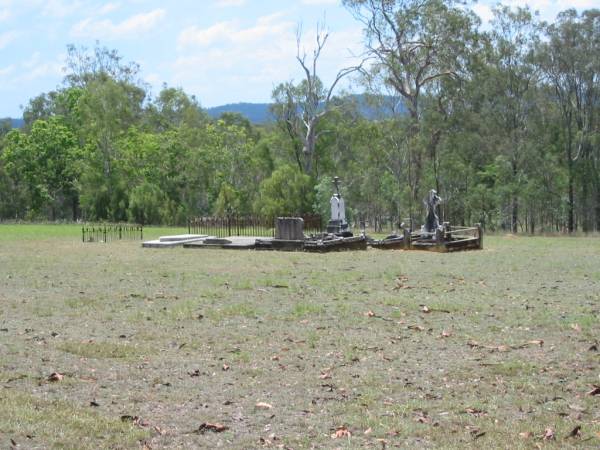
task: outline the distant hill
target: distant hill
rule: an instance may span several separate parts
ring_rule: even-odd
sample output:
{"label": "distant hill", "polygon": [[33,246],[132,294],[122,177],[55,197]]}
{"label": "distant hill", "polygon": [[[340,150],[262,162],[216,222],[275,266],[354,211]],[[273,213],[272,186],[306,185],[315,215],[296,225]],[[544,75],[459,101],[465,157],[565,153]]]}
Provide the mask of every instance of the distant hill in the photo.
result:
{"label": "distant hill", "polygon": [[11,128],[22,128],[24,125],[24,120],[21,118],[0,118],[0,124],[6,121],[10,121]]}
{"label": "distant hill", "polygon": [[[229,112],[238,113],[245,117],[253,124],[263,124],[273,122],[275,119],[269,109],[272,104],[266,103],[240,103],[228,104],[205,109],[211,118],[218,118],[224,113]],[[379,105],[373,105],[368,99],[366,95],[352,95],[344,99],[354,102],[359,111],[362,116],[370,120],[375,120],[392,116],[391,110],[396,109],[398,114],[402,114],[406,112],[406,108],[398,100],[391,97],[384,97]],[[22,128],[25,121],[21,118],[8,118],[11,122],[12,128]],[[7,119],[0,119],[0,121]]]}
{"label": "distant hill", "polygon": [[[263,124],[273,122],[275,119],[269,109],[272,104],[266,103],[235,103],[205,109],[211,118],[218,118],[222,114],[226,112],[238,113],[244,116],[253,124]],[[355,103],[361,115],[370,120],[375,120],[392,116],[392,110],[395,109],[397,113],[402,114],[406,113],[406,108],[399,100],[392,97],[384,97],[379,105],[374,105],[370,103],[366,95],[352,95],[344,99]]]}
{"label": "distant hill", "polygon": [[224,113],[228,112],[239,113],[248,119],[251,123],[258,124],[262,124],[274,121],[274,118],[269,110],[270,104],[266,103],[236,103],[234,104],[229,104],[208,108],[207,111],[210,117],[214,118],[218,118]]}

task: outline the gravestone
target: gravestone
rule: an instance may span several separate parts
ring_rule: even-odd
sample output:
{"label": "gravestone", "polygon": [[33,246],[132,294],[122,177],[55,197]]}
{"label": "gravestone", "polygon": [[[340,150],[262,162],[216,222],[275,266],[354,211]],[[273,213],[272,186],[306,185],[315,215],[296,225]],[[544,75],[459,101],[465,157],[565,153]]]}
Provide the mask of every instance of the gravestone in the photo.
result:
{"label": "gravestone", "polygon": [[340,193],[339,188],[340,181],[339,177],[334,177],[334,183],[336,191],[330,199],[331,213],[331,217],[327,226],[327,232],[335,234],[342,233],[348,230],[348,224],[346,220],[345,203]]}
{"label": "gravestone", "polygon": [[304,240],[304,221],[302,218],[290,217],[278,217],[276,220],[276,228],[275,239],[280,240]]}

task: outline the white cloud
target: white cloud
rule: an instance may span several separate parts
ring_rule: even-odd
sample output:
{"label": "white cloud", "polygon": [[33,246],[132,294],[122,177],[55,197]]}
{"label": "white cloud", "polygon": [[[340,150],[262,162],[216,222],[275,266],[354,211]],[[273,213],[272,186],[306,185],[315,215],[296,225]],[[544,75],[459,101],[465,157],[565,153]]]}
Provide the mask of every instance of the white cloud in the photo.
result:
{"label": "white cloud", "polygon": [[21,80],[28,80],[28,81],[49,76],[57,76],[61,74],[63,65],[62,60],[46,61],[42,60],[40,52],[34,52],[30,58],[22,62],[21,65],[23,70],[21,71],[22,75]]}
{"label": "white cloud", "polygon": [[46,16],[57,18],[63,18],[73,14],[79,10],[84,6],[82,2],[78,0],[74,1],[58,0],[44,0],[39,2],[39,7],[42,7],[42,14]]}
{"label": "white cloud", "polygon": [[166,13],[165,9],[156,9],[147,13],[140,13],[118,23],[113,23],[110,19],[98,20],[91,18],[85,19],[74,25],[71,31],[71,35],[75,37],[87,37],[100,38],[110,40],[129,37],[152,31],[158,23],[165,17]]}
{"label": "white cloud", "polygon": [[263,40],[268,37],[277,38],[289,31],[295,25],[291,22],[281,20],[283,14],[277,13],[271,15],[258,18],[255,25],[247,28],[242,28],[238,20],[227,21],[217,23],[207,28],[201,29],[194,26],[184,29],[180,34],[178,38],[178,44],[180,48],[188,46],[195,46],[206,47],[212,45],[220,45],[235,44],[242,45]]}
{"label": "white cloud", "polygon": [[4,49],[6,47],[17,38],[18,34],[17,32],[13,31],[7,31],[9,32],[0,33],[0,50]]}
{"label": "white cloud", "polygon": [[178,45],[182,47],[194,45],[201,46],[208,46],[214,43],[228,38],[231,34],[236,32],[237,22],[235,21],[226,21],[217,23],[205,29],[200,29],[194,26],[186,28],[179,34],[178,41]]}
{"label": "white cloud", "polygon": [[[178,56],[171,67],[172,75],[170,82],[180,86],[185,86],[186,91],[194,93],[207,106],[234,101],[264,101],[265,93],[270,92],[275,84],[295,78],[298,82],[303,75],[296,59],[296,23],[287,19],[280,13],[258,18],[252,25],[244,26],[237,20],[217,23],[207,28],[190,27],[180,33],[178,41]],[[331,82],[339,68],[356,64],[356,59],[351,58],[348,49],[358,53],[362,50],[362,32],[359,26],[353,29],[338,32],[332,31],[318,62],[318,72],[325,83]],[[315,29],[304,31],[302,44],[310,58],[315,44]],[[222,92],[231,92],[232,98],[225,97]],[[213,88],[218,81],[220,89]],[[240,90],[244,93],[240,99]]]}
{"label": "white cloud", "polygon": [[98,14],[101,15],[105,15],[117,10],[121,7],[121,3],[106,3],[99,9]]}
{"label": "white cloud", "polygon": [[11,17],[11,13],[9,9],[7,8],[3,8],[5,9],[0,9],[0,22],[2,22],[10,18]]}
{"label": "white cloud", "polygon": [[216,6],[218,7],[225,8],[223,7],[243,6],[246,2],[246,0],[217,0],[216,2]]}
{"label": "white cloud", "polygon": [[9,75],[13,73],[16,67],[14,64],[12,64],[8,66],[3,68],[0,68],[0,77],[4,77]]}
{"label": "white cloud", "polygon": [[473,5],[472,9],[481,19],[482,23],[490,22],[494,17],[494,15],[491,7],[488,5],[480,3],[476,3],[478,4]]}

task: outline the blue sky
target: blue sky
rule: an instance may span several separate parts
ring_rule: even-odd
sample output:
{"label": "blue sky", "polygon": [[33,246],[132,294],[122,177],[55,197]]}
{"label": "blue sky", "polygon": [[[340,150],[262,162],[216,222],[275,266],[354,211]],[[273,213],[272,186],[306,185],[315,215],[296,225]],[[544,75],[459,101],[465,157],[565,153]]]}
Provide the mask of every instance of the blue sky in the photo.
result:
{"label": "blue sky", "polygon": [[[97,40],[104,46],[118,50],[125,60],[141,64],[142,76],[157,94],[163,82],[171,86],[182,87],[187,93],[196,95],[202,105],[207,107],[242,101],[253,102],[269,102],[272,88],[281,81],[302,78],[296,58],[296,27],[301,23],[304,31],[303,46],[308,52],[312,50],[316,24],[324,18],[330,33],[330,38],[320,60],[319,71],[326,82],[332,79],[340,68],[352,65],[355,58],[351,55],[361,53],[362,28],[341,5],[340,0],[184,0],[173,2],[154,0],[114,0],[109,2],[93,0],[0,0],[0,117],[21,117],[21,105],[26,105],[31,97],[54,89],[61,84],[67,43],[92,47]],[[581,9],[600,6],[600,0],[530,0],[529,4],[540,12],[543,19],[552,19],[558,11],[570,7]],[[484,20],[489,18],[491,2],[486,0],[473,7]],[[522,5],[518,0],[509,0],[506,4]]]}

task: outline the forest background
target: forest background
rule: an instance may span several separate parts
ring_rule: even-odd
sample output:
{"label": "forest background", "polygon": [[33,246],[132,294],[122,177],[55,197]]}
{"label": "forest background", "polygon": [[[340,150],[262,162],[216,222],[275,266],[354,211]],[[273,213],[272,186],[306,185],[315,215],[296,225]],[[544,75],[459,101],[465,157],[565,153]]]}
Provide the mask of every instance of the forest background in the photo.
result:
{"label": "forest background", "polygon": [[[212,120],[195,97],[166,84],[155,97],[139,76],[139,66],[100,44],[91,49],[69,45],[64,82],[59,88],[31,99],[23,111],[24,128],[11,130],[10,120],[0,123],[0,220],[83,220],[178,225],[197,215],[254,214],[267,216],[318,213],[326,215],[334,175],[340,175],[350,217],[374,223],[420,223],[425,193],[434,187],[442,197],[441,218],[460,224],[482,223],[487,230],[503,229],[515,232],[588,232],[600,230],[600,10],[565,10],[552,23],[542,22],[527,8],[496,7],[490,29],[482,32],[479,18],[465,5],[446,0],[344,0],[344,4],[364,30],[364,61],[360,66],[343,68],[330,86],[319,80],[319,58],[330,34],[322,27],[314,38],[315,48],[307,52],[299,44],[296,59],[306,75],[300,82],[283,81],[272,90],[274,123],[255,125],[239,114],[226,113]],[[358,96],[336,90],[339,79],[353,76],[366,93]],[[363,114],[365,101],[377,116]]]}

